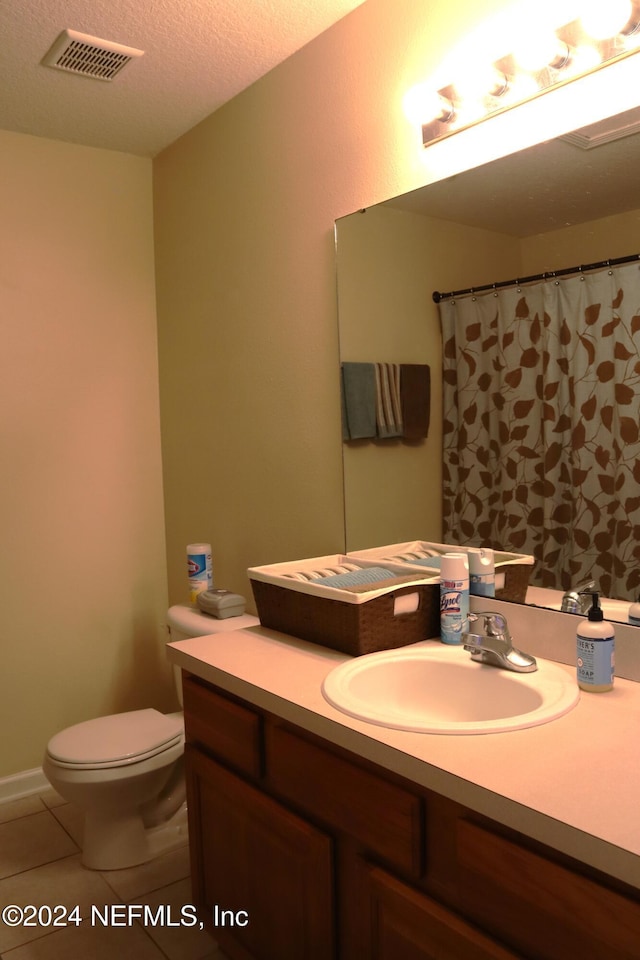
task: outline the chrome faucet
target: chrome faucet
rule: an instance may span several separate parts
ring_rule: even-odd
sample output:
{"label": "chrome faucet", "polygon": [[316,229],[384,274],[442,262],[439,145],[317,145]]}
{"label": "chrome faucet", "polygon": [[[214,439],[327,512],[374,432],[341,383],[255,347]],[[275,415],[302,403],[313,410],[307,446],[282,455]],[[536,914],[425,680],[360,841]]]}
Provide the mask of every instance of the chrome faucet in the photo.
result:
{"label": "chrome faucet", "polygon": [[595,581],[591,579],[585,581],[572,590],[565,592],[562,599],[561,607],[561,611],[577,614],[586,614],[591,605],[593,593],[596,589]]}
{"label": "chrome faucet", "polygon": [[466,631],[462,635],[462,642],[465,650],[471,653],[471,660],[489,664],[520,673],[528,673],[538,670],[535,658],[518,650],[513,646],[506,618],[499,613],[491,611],[469,614]]}

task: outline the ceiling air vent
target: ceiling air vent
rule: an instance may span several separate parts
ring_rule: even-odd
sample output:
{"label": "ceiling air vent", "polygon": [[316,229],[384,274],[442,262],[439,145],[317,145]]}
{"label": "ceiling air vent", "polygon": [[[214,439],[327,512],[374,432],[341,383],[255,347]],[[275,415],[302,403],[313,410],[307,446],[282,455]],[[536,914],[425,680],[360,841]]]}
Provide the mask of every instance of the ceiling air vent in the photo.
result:
{"label": "ceiling air vent", "polygon": [[67,29],[62,32],[42,62],[44,65],[101,80],[110,81],[134,58],[142,56],[144,51]]}
{"label": "ceiling air vent", "polygon": [[640,108],[635,107],[625,112],[579,129],[559,138],[583,150],[590,150],[603,144],[616,141],[635,134],[640,130]]}

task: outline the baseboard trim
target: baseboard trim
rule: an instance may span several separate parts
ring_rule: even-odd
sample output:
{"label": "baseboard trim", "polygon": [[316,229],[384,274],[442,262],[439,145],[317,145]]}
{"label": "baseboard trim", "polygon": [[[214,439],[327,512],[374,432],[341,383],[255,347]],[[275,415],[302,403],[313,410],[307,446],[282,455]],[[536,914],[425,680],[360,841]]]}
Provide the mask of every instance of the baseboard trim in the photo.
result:
{"label": "baseboard trim", "polygon": [[49,783],[41,768],[34,768],[0,779],[0,803],[16,800],[45,791],[49,788]]}

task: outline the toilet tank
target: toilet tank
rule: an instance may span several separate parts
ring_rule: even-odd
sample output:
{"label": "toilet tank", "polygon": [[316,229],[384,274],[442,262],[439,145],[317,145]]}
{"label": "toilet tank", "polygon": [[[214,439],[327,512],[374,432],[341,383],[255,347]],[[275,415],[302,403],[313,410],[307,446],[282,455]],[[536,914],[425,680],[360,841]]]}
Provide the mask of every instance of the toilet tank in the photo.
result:
{"label": "toilet tank", "polygon": [[[169,634],[168,641],[173,642],[243,628],[259,625],[259,618],[246,614],[235,617],[220,619],[204,613],[196,605],[173,605],[167,612],[167,623]],[[180,667],[174,666],[174,678],[179,700],[182,706],[182,695],[181,672]]]}

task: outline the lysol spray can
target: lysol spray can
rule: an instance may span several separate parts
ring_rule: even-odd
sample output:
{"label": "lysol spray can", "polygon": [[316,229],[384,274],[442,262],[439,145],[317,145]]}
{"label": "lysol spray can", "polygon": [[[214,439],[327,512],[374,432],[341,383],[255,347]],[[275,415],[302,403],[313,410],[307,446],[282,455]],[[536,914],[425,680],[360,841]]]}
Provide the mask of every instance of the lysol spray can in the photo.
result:
{"label": "lysol spray can", "polygon": [[442,555],[440,569],[440,608],[441,642],[448,644],[460,644],[462,640],[462,632],[466,629],[469,611],[469,565],[467,555],[462,553],[449,553]]}
{"label": "lysol spray can", "polygon": [[194,603],[198,594],[212,588],[213,584],[212,561],[212,552],[211,545],[206,542],[187,545],[187,562],[189,593],[189,602]]}
{"label": "lysol spray can", "polygon": [[488,548],[469,548],[469,594],[490,597],[495,597],[495,558],[493,550]]}

